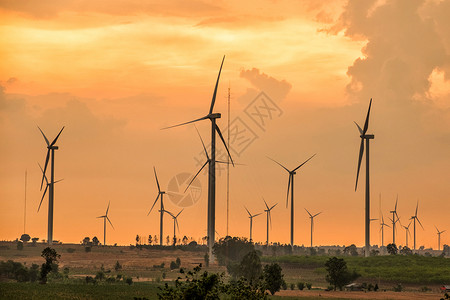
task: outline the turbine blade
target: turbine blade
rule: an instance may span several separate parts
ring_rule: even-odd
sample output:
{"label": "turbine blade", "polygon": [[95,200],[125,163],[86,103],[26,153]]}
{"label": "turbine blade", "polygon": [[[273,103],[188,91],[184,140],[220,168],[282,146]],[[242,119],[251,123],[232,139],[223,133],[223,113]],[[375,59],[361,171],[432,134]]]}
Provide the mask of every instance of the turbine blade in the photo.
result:
{"label": "turbine blade", "polygon": [[288,186],[287,191],[287,198],[286,207],[288,207],[289,195],[291,180],[292,175],[290,172],[289,174]]}
{"label": "turbine blade", "polygon": [[294,172],[305,164],[315,156],[317,154],[315,154],[313,155],[300,165],[296,168],[292,171]]}
{"label": "turbine blade", "polygon": [[231,162],[234,168],[234,162],[232,158],[228,148],[226,144],[222,134],[217,124],[216,125],[216,130],[219,135],[219,136],[222,141],[227,152]]}
{"label": "turbine blade", "polygon": [[158,189],[158,192],[161,192],[159,182],[157,176],[156,169],[154,166],[154,172],[155,176]]}
{"label": "turbine blade", "polygon": [[147,215],[148,216],[154,207],[156,203],[157,202],[159,197],[160,197],[160,196],[159,192],[158,194],[155,201],[154,202],[150,210]]}
{"label": "turbine blade", "polygon": [[398,194],[397,196],[395,206],[394,212],[395,211],[396,213],[397,208],[398,198]]}
{"label": "turbine blade", "polygon": [[45,175],[49,160],[50,153],[50,149],[48,149],[47,152],[46,159],[43,172],[43,177],[42,177],[40,190],[42,190],[43,183]]}
{"label": "turbine blade", "polygon": [[249,215],[251,218],[252,216],[247,208],[244,206],[244,207]]}
{"label": "turbine blade", "polygon": [[40,210],[40,208],[46,193],[48,188],[48,185],[46,185],[46,187],[42,196],[39,206],[37,211],[39,212]]}
{"label": "turbine blade", "polygon": [[276,203],[276,204],[272,206],[269,210],[269,211],[273,209],[278,203]]}
{"label": "turbine blade", "polygon": [[312,217],[311,213],[305,208],[304,209],[306,210],[310,217]]}
{"label": "turbine blade", "polygon": [[255,217],[261,215],[263,213],[259,213],[254,215],[251,217]]}
{"label": "turbine blade", "polygon": [[184,208],[174,217],[176,218],[181,214],[184,209]]}
{"label": "turbine blade", "polygon": [[439,230],[436,226],[435,224],[434,226],[436,229],[439,234]]}
{"label": "turbine blade", "polygon": [[38,125],[39,132],[40,131],[44,138],[48,147],[50,146],[50,144],[48,140],[43,132]]}
{"label": "turbine blade", "polygon": [[361,138],[360,150],[359,155],[358,164],[356,180],[355,187],[355,192],[357,189],[359,175],[362,159],[362,158],[364,151],[364,140],[365,139]]}
{"label": "turbine blade", "polygon": [[270,210],[264,198],[263,199],[263,200],[268,211],[269,210]]}
{"label": "turbine blade", "polygon": [[272,229],[272,225],[271,216],[270,209],[268,212],[269,217],[269,221],[270,229]]}
{"label": "turbine blade", "polygon": [[65,179],[61,179],[56,181],[53,183],[57,183],[63,181]]}
{"label": "turbine blade", "polygon": [[286,171],[290,173],[290,171],[284,166],[280,163],[269,157],[266,157],[276,163],[286,170]]}
{"label": "turbine blade", "polygon": [[106,218],[114,230],[116,229],[114,227],[108,216],[106,216]]}
{"label": "turbine blade", "polygon": [[209,114],[212,114],[213,111],[216,98],[217,90],[220,77],[223,64],[224,62],[225,56],[224,54],[223,58],[219,71],[213,95],[209,112]]}
{"label": "turbine blade", "polygon": [[369,122],[369,118],[371,107],[372,99],[371,97],[368,110],[364,126],[363,131],[363,135],[365,135],[368,129]]}
{"label": "turbine blade", "polygon": [[415,215],[417,218],[418,208],[418,201],[416,207]]}
{"label": "turbine blade", "polygon": [[175,219],[176,226],[178,230],[178,232],[180,232],[179,227],[178,221],[175,217],[174,221]]}
{"label": "turbine blade", "polygon": [[45,179],[47,186],[49,184],[48,180],[44,172],[44,171],[39,163],[38,164],[38,165],[40,168],[43,174],[43,181]]}
{"label": "turbine blade", "polygon": [[161,130],[169,129],[172,128],[188,124],[192,123],[206,119],[208,119],[208,116],[203,116],[205,117],[200,118],[190,121],[186,122],[171,126],[162,128]]}
{"label": "turbine blade", "polygon": [[416,218],[422,228],[423,230],[424,228],[419,219],[417,218]]}
{"label": "turbine blade", "polygon": [[202,138],[196,126],[195,127],[195,123],[194,126],[197,132],[202,144],[205,154],[208,160],[210,159],[204,143]]}
{"label": "turbine blade", "polygon": [[107,217],[109,209],[110,205],[110,201],[109,200],[108,206],[106,212],[105,216],[106,215]]}
{"label": "turbine blade", "polygon": [[[313,218],[321,214],[323,212],[320,212],[318,213],[311,217],[313,217]],[[377,220],[379,219],[375,219],[373,220]]]}
{"label": "turbine blade", "polygon": [[50,147],[54,145],[58,139],[63,130],[64,130],[65,126],[64,125],[56,137],[50,145]]}
{"label": "turbine blade", "polygon": [[360,135],[363,135],[363,131],[359,125],[354,121],[354,122],[356,125],[360,133]]}
{"label": "turbine blade", "polygon": [[188,189],[192,183],[199,174],[203,169],[209,161],[208,159],[199,170],[189,183],[186,188],[184,192],[185,193]]}

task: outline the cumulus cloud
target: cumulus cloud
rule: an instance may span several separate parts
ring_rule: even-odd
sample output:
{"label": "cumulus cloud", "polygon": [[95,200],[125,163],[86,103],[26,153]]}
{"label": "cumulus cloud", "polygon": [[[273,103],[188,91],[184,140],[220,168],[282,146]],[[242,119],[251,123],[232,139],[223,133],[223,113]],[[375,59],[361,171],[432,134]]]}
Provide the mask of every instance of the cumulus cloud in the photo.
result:
{"label": "cumulus cloud", "polygon": [[257,68],[253,68],[250,70],[242,70],[240,73],[240,77],[246,79],[256,88],[260,91],[264,91],[276,101],[280,101],[284,99],[292,88],[291,84],[285,80],[279,80],[262,72]]}

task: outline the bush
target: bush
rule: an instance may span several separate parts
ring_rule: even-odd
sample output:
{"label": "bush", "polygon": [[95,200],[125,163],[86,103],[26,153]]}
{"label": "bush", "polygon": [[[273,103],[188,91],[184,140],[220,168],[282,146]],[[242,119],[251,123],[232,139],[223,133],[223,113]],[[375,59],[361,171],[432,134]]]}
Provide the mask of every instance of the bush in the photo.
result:
{"label": "bush", "polygon": [[403,288],[401,284],[396,285],[398,286],[393,287],[393,290],[396,292],[402,292]]}
{"label": "bush", "polygon": [[132,285],[133,281],[131,277],[127,277],[129,278],[126,278],[126,282],[128,285]]}
{"label": "bush", "polygon": [[312,286],[312,284],[310,283],[306,283],[306,286],[308,290],[311,290]]}
{"label": "bush", "polygon": [[290,289],[293,290],[295,289],[295,284],[293,283],[290,284]]}
{"label": "bush", "polygon": [[22,241],[18,241],[17,244],[17,250],[23,250],[23,242]]}
{"label": "bush", "polygon": [[116,263],[114,267],[114,268],[116,272],[122,269],[122,266],[117,260]]}
{"label": "bush", "polygon": [[69,253],[73,253],[77,250],[73,248],[72,248],[68,248],[65,250]]}
{"label": "bush", "polygon": [[96,284],[96,280],[92,277],[90,276],[86,276],[85,279],[86,284],[93,283],[91,284]]}
{"label": "bush", "polygon": [[85,248],[85,252],[91,252],[92,248],[91,246],[86,246]]}
{"label": "bush", "polygon": [[427,292],[431,291],[431,288],[429,288],[426,286],[422,287],[418,290],[421,292]]}
{"label": "bush", "polygon": [[171,261],[170,266],[170,270],[178,269],[177,264],[173,261]]}
{"label": "bush", "polygon": [[161,274],[162,279],[165,279],[166,277],[166,272],[162,272],[162,276]]}
{"label": "bush", "polygon": [[302,282],[298,282],[297,285],[297,286],[299,290],[303,290],[305,286],[306,285]]}
{"label": "bush", "polygon": [[281,273],[282,269],[281,268],[277,263],[272,263],[274,264],[266,265],[264,266],[263,275],[265,288],[269,290],[272,295],[276,292],[279,291],[284,282],[283,278],[283,274]]}
{"label": "bush", "polygon": [[102,271],[98,271],[95,277],[95,279],[100,281],[104,279],[105,279],[105,273]]}
{"label": "bush", "polygon": [[283,290],[287,290],[287,284],[283,279],[283,281],[281,286]]}

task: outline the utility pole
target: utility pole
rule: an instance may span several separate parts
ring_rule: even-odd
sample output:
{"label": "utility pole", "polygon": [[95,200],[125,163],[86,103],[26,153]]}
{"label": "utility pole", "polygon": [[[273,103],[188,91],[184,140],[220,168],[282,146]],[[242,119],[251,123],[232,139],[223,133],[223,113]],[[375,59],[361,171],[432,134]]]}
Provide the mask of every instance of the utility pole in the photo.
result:
{"label": "utility pole", "polygon": [[[226,236],[229,236],[229,189],[230,169],[230,158],[231,157],[227,156],[227,213],[226,232]],[[228,111],[227,118],[228,116],[227,141],[228,149],[230,149],[230,85],[229,83],[228,92]]]}

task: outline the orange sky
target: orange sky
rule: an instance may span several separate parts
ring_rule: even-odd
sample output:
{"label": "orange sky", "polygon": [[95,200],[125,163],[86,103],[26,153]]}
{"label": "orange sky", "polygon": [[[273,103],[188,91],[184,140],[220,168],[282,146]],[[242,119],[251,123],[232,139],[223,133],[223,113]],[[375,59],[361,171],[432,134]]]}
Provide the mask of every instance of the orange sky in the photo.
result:
{"label": "orange sky", "polygon": [[[289,211],[284,204],[288,176],[281,168],[265,157],[271,156],[291,169],[313,154],[318,153],[295,177],[295,243],[309,245],[309,222],[304,207],[313,212],[324,211],[315,221],[315,244],[364,244],[364,184],[354,193],[359,137],[353,121],[363,123],[369,99],[374,98],[369,132],[376,135],[371,145],[371,175],[372,217],[379,218],[380,201],[385,222],[398,194],[400,219],[406,224],[419,199],[419,217],[426,230],[418,229],[418,245],[437,248],[436,224],[440,230],[450,229],[449,208],[450,180],[450,20],[450,1],[427,0],[333,1],[198,1],[145,2],[139,1],[40,1],[38,6],[28,1],[1,0],[0,5],[0,118],[2,167],[0,171],[0,239],[15,239],[23,232],[24,172],[28,169],[27,208],[27,232],[42,239],[47,235],[47,198],[38,214],[40,174],[37,162],[44,163],[45,143],[36,126],[40,126],[51,140],[65,124],[56,156],[56,179],[65,178],[55,186],[54,239],[76,243],[86,236],[103,238],[101,216],[111,200],[110,217],[116,230],[108,229],[108,243],[133,244],[136,235],[158,234],[159,220],[156,211],[146,216],[156,196],[153,166],[157,168],[163,188],[176,174],[196,172],[202,149],[194,128],[190,126],[161,131],[163,127],[203,116],[207,112],[221,59],[226,55],[214,111],[223,113],[218,125],[226,133],[227,87],[231,86],[231,120],[241,120],[257,136],[251,144],[233,158],[241,164],[231,171],[230,235],[248,236],[249,221],[243,205],[254,213],[264,210],[263,197],[271,204],[280,202],[273,212],[272,240],[286,243],[289,239]],[[206,234],[206,176],[199,176],[203,189],[199,201],[179,215],[180,235],[200,237]],[[260,127],[244,112],[260,91],[264,91],[282,112]],[[226,232],[226,174],[218,171],[216,229],[221,236]],[[254,241],[265,241],[265,217],[254,218]],[[208,121],[197,124],[204,140],[210,141]],[[376,221],[372,226],[372,244],[380,244],[379,226]],[[165,233],[172,235],[172,220],[165,217]],[[180,208],[167,198],[166,208],[177,212]],[[405,231],[399,229],[399,243],[404,245]],[[440,244],[449,243],[449,234],[443,233]],[[385,245],[392,240],[392,232],[385,232]]]}

